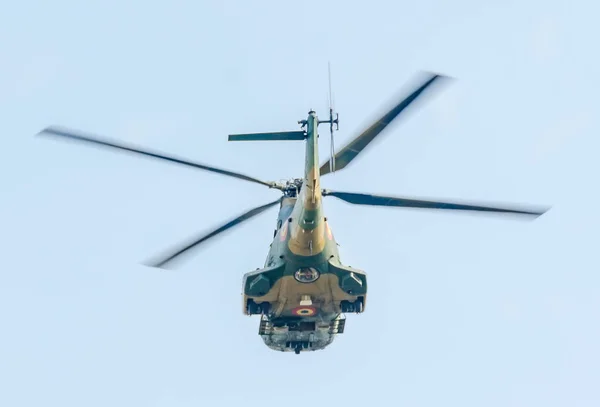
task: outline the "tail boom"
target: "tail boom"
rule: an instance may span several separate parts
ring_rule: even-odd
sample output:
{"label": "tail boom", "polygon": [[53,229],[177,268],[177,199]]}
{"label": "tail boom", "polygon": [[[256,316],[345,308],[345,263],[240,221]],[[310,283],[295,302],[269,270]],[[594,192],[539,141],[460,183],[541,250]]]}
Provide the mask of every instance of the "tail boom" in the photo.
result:
{"label": "tail boom", "polygon": [[322,191],[320,183],[320,176],[318,150],[318,119],[314,111],[310,111],[306,124],[306,142],[305,175],[302,187],[292,215],[292,225],[288,246],[292,253],[301,256],[311,256],[322,252],[325,247],[325,228],[322,207]]}

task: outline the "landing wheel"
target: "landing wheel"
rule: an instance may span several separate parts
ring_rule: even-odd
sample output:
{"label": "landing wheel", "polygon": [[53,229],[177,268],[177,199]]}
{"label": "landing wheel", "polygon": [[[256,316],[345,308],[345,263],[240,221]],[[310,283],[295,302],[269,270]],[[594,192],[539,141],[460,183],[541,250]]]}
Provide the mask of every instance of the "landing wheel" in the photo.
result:
{"label": "landing wheel", "polygon": [[266,302],[259,304],[255,303],[252,299],[249,299],[247,303],[247,314],[252,315],[267,314],[270,309],[270,303]]}
{"label": "landing wheel", "polygon": [[355,304],[345,300],[343,301],[341,301],[340,305],[342,313],[348,313],[355,312]]}
{"label": "landing wheel", "polygon": [[363,310],[363,303],[361,299],[358,299],[358,300],[354,302],[350,302],[345,300],[340,303],[341,312],[346,313],[361,313]]}
{"label": "landing wheel", "polygon": [[256,309],[256,305],[252,300],[248,300],[246,307],[246,310],[249,315],[253,315],[254,314]]}
{"label": "landing wheel", "polygon": [[296,347],[295,350],[295,354],[298,354],[296,355],[300,354],[301,350],[301,349],[300,347]]}
{"label": "landing wheel", "polygon": [[271,308],[271,304],[268,302],[264,302],[259,305],[258,304],[259,312],[265,315],[267,315],[268,314]]}

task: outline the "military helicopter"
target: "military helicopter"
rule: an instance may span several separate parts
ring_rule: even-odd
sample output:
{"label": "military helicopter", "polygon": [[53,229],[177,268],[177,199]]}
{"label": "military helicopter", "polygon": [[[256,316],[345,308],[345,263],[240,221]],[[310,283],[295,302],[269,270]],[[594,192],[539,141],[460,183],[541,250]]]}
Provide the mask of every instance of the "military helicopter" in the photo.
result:
{"label": "military helicopter", "polygon": [[62,137],[147,156],[220,174],[258,184],[281,191],[282,196],[278,199],[250,210],[211,231],[189,241],[148,265],[154,267],[165,268],[180,255],[278,204],[278,213],[272,241],[264,266],[243,276],[242,291],[242,312],[249,316],[260,315],[260,322],[258,332],[267,346],[273,350],[298,353],[323,349],[333,342],[335,336],[344,332],[347,313],[364,313],[367,297],[367,276],[365,272],[342,264],[335,239],[324,213],[322,202],[323,197],[334,197],[356,205],[473,211],[523,215],[537,217],[546,212],[548,208],[507,207],[503,208],[464,203],[454,203],[321,189],[321,177],[345,168],[393,121],[435,84],[440,83],[449,78],[429,72],[425,79],[386,113],[335,154],[333,147],[330,158],[319,167],[318,125],[329,124],[333,146],[334,124],[339,131],[339,115],[329,107],[329,120],[320,120],[314,110],[310,110],[306,119],[298,121],[301,130],[270,133],[236,134],[229,135],[229,141],[305,141],[305,167],[303,177],[283,182],[267,182],[240,173],[214,167],[148,150],[113,142],[101,137],[54,126],[42,130],[39,134]]}

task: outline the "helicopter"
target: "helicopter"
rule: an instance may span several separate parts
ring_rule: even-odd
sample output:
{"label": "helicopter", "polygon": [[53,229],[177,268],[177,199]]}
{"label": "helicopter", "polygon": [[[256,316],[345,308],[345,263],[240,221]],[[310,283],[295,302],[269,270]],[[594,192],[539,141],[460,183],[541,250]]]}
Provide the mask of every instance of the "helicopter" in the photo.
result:
{"label": "helicopter", "polygon": [[[334,114],[330,103],[329,120],[320,120],[314,110],[310,109],[306,118],[297,122],[301,130],[265,133],[230,134],[228,141],[303,141],[305,145],[305,166],[303,177],[277,182],[265,181],[240,173],[203,164],[153,151],[115,142],[102,137],[56,126],[47,127],[37,134],[71,139],[187,166],[258,184],[282,192],[278,199],[247,211],[210,231],[192,239],[146,265],[164,269],[182,254],[231,229],[277,205],[278,213],[268,254],[263,267],[244,274],[242,281],[242,313],[248,316],[260,316],[258,332],[267,347],[276,351],[300,353],[325,349],[337,335],[344,333],[347,313],[364,313],[367,300],[367,275],[365,271],[342,264],[337,244],[324,212],[322,201],[326,197],[333,197],[355,205],[470,211],[539,217],[550,209],[518,206],[501,208],[472,203],[449,202],[338,191],[321,188],[321,177],[346,168],[372,141],[428,92],[449,78],[435,73],[427,73],[425,78],[407,95],[336,153],[333,147],[334,124],[339,131],[339,114]],[[320,124],[329,124],[332,148],[329,159],[319,167],[319,129]]]}

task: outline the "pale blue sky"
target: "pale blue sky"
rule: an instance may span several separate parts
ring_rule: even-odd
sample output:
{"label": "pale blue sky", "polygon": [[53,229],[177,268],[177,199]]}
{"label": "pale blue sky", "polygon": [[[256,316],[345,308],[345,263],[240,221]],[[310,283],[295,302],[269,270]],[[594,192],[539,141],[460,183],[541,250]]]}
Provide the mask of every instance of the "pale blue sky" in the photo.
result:
{"label": "pale blue sky", "polygon": [[[377,406],[600,406],[600,343],[597,187],[598,155],[598,7],[593,1],[441,1],[297,2],[298,7],[275,1],[74,2],[10,1],[2,7],[0,54],[1,185],[2,267],[0,289],[0,406],[261,406],[268,401],[292,407],[314,405]],[[424,103],[344,171],[323,179],[324,186],[340,190],[553,205],[552,212],[534,222],[447,213],[354,207],[331,198],[325,207],[345,263],[369,272],[370,295],[364,315],[349,315],[346,331],[327,350],[298,356],[270,351],[257,335],[258,319],[241,315],[241,275],[263,265],[275,220],[274,208],[196,253],[174,273],[141,267],[140,262],[179,241],[278,195],[257,185],[144,159],[33,136],[44,126],[59,123],[274,180],[301,175],[304,149],[300,143],[227,143],[227,133],[294,130],[310,108],[326,114],[328,59],[332,63],[335,98],[341,121],[337,144],[342,145],[393,100],[421,70],[436,71],[457,78],[438,97]],[[322,158],[330,147],[323,137]]]}

